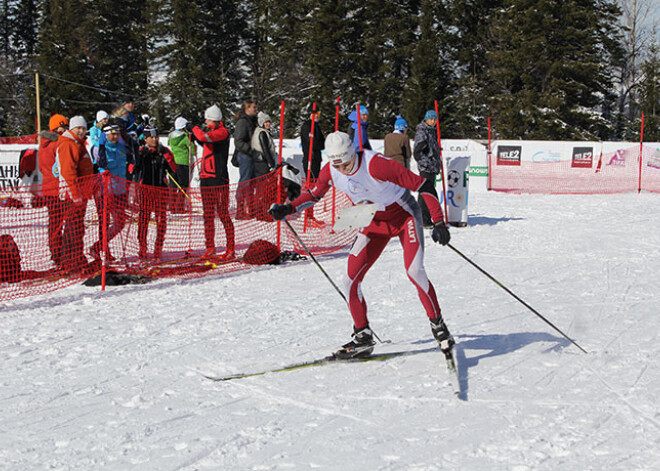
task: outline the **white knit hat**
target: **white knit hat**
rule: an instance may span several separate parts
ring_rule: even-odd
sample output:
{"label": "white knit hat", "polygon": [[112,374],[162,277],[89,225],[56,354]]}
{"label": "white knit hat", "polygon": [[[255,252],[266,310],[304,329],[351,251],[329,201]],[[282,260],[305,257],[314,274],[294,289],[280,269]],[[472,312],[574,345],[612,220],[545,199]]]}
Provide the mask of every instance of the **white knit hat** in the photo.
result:
{"label": "white knit hat", "polygon": [[260,111],[257,116],[258,124],[261,128],[267,122],[272,122],[272,120],[269,115],[261,111]]}
{"label": "white knit hat", "polygon": [[[177,117],[175,121],[174,126],[175,130],[183,130],[189,122],[183,117]],[[211,118],[206,118],[209,119]]]}
{"label": "white knit hat", "polygon": [[346,133],[339,131],[328,134],[325,140],[325,152],[328,159],[332,165],[337,165],[348,162],[355,157],[356,153],[350,138]]}
{"label": "white knit hat", "polygon": [[87,130],[87,123],[83,116],[75,116],[70,119],[69,124],[69,129],[73,129],[77,127],[83,127]]}
{"label": "white knit hat", "polygon": [[222,112],[220,108],[216,105],[214,103],[214,105],[206,109],[204,117],[209,120],[218,122],[222,121]]}
{"label": "white knit hat", "polygon": [[105,119],[108,119],[109,117],[108,113],[106,111],[100,110],[96,113],[96,121],[99,122]]}

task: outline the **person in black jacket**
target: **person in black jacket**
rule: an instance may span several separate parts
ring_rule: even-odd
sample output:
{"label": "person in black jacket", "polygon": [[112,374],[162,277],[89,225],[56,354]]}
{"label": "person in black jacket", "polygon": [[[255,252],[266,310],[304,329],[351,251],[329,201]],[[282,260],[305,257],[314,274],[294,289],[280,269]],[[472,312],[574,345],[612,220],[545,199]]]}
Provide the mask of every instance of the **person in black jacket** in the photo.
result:
{"label": "person in black jacket", "polygon": [[275,202],[277,194],[276,179],[272,177],[264,177],[274,170],[278,163],[278,156],[275,148],[275,144],[271,135],[271,129],[272,121],[269,115],[263,112],[258,112],[258,126],[254,132],[251,144],[254,158],[255,175],[256,179],[255,190],[256,197],[252,209],[252,216],[258,219],[268,221],[273,221],[267,211],[271,204]]}
{"label": "person in black jacket", "polygon": [[[313,183],[318,177],[320,171],[322,160],[322,151],[325,147],[325,138],[320,127],[320,110],[314,109],[314,105],[310,105],[310,118],[303,123],[300,130],[301,144],[303,155],[302,161],[304,170],[303,177],[307,183],[308,188],[313,187]],[[308,224],[313,227],[323,227],[325,224],[314,217],[314,211],[312,206],[305,211]],[[312,119],[314,122],[314,131],[312,136]],[[311,144],[311,160],[310,157],[310,140]]]}
{"label": "person in black jacket", "polygon": [[[304,121],[301,127],[300,133],[303,156],[303,160],[304,178],[307,178],[310,159],[311,161],[311,170],[309,174],[310,179],[314,179],[318,178],[322,161],[322,151],[325,145],[325,138],[320,126],[320,110],[314,110],[310,108],[310,119]],[[313,137],[311,134],[312,120],[314,120],[314,132]],[[311,160],[309,155],[310,149],[310,140],[312,140],[312,151]]]}
{"label": "person in black jacket", "polygon": [[139,194],[139,215],[138,228],[139,256],[141,260],[147,260],[147,234],[152,212],[154,213],[157,223],[157,232],[154,250],[154,259],[158,260],[161,258],[167,225],[167,209],[169,197],[168,192],[168,179],[173,177],[176,171],[176,164],[170,151],[158,143],[158,129],[152,126],[148,126],[144,129],[145,145],[139,149],[139,158],[135,170],[141,184]]}
{"label": "person in black jacket", "polygon": [[237,210],[236,219],[249,219],[252,200],[253,188],[250,182],[254,177],[254,162],[251,144],[252,137],[257,125],[257,117],[258,109],[256,103],[247,99],[235,117],[234,144],[235,149],[231,164],[239,168],[239,182],[236,194]]}

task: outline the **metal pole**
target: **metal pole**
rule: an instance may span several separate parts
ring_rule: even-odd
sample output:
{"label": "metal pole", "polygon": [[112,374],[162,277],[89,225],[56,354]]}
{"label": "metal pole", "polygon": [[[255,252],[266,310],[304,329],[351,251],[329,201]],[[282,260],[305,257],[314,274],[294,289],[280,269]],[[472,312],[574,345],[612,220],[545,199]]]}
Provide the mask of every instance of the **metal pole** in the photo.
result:
{"label": "metal pole", "polygon": [[447,246],[487,277],[496,284],[503,289],[515,299],[521,303],[545,322],[584,353],[589,353],[546,318],[538,312],[492,276],[450,244],[447,244]]}
{"label": "metal pole", "polygon": [[286,218],[283,219],[293,234],[305,250],[310,256],[313,261],[336,290],[340,295],[344,301],[348,304],[348,302],[344,294],[340,289],[334,282],[320,264],[306,245],[302,240]]}

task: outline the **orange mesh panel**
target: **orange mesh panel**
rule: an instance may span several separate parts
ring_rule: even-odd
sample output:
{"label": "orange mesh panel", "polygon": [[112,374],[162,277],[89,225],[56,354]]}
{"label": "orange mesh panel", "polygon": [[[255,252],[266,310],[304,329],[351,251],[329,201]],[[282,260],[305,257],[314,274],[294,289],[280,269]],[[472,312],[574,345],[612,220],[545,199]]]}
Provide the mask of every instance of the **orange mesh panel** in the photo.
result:
{"label": "orange mesh panel", "polygon": [[[10,204],[0,206],[0,234],[10,234],[19,246],[21,261],[20,281],[0,283],[0,300],[43,294],[73,284],[100,272],[103,257],[107,266],[115,271],[159,277],[195,278],[210,273],[228,273],[253,267],[241,259],[252,242],[262,239],[277,245],[279,232],[280,250],[306,253],[284,224],[273,221],[267,210],[277,199],[278,174],[274,173],[251,180],[248,193],[244,193],[245,212],[237,214],[236,195],[237,185],[183,189],[145,186],[104,174],[82,178],[77,182],[81,194],[89,195],[89,199],[79,202],[52,197],[38,198],[43,206],[37,207],[28,187],[0,192],[0,201],[23,201],[23,209]],[[351,243],[356,231],[333,232],[331,228],[333,215],[333,195],[331,190],[315,207],[315,217],[318,223],[306,226],[304,213],[291,216],[291,223],[311,251],[316,255],[331,253]],[[338,192],[334,201],[338,209],[351,204],[345,195]],[[287,195],[282,187],[280,195]]]}

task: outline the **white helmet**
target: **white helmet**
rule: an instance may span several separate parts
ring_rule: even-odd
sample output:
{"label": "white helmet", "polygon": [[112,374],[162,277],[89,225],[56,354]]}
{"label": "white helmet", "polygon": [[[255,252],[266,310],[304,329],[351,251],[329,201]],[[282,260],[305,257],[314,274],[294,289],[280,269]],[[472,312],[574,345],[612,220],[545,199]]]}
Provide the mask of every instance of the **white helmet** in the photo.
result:
{"label": "white helmet", "polygon": [[206,109],[204,117],[209,120],[218,122],[222,121],[222,112],[220,108],[216,105],[214,103],[214,105]]}
{"label": "white helmet", "polygon": [[337,131],[328,135],[325,140],[325,152],[328,159],[332,165],[339,165],[347,162],[354,158],[356,154],[355,149],[350,138],[345,132]]}

